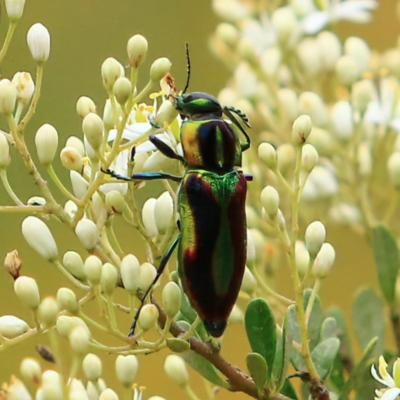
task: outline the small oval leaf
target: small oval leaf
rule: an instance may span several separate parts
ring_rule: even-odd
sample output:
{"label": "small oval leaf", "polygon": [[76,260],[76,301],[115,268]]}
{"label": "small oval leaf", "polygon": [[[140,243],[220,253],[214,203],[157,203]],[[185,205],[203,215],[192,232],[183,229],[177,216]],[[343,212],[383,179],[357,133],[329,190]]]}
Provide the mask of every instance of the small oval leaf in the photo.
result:
{"label": "small oval leaf", "polygon": [[169,349],[176,353],[179,353],[190,350],[190,345],[187,341],[177,338],[170,338],[166,339],[166,344]]}
{"label": "small oval leaf", "polygon": [[328,375],[332,367],[340,346],[340,341],[336,338],[329,338],[316,346],[311,353],[311,357],[313,361],[315,367],[321,379],[324,380]]}
{"label": "small oval leaf", "polygon": [[264,357],[257,353],[249,353],[246,357],[247,368],[253,380],[256,387],[259,392],[263,390],[267,382],[268,378],[268,368]]}

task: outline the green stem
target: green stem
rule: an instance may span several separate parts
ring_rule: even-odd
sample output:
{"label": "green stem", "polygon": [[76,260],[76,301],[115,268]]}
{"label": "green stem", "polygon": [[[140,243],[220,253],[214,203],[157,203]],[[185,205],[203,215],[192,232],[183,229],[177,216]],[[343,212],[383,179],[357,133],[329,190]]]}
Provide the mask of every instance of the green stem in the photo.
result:
{"label": "green stem", "polygon": [[65,359],[62,355],[61,350],[58,344],[58,340],[56,332],[54,327],[47,330],[50,343],[51,350],[54,355],[56,363],[56,368],[58,371],[60,377],[63,390],[64,394],[64,398],[68,398],[67,395],[67,389],[65,383],[65,377],[64,372],[63,363]]}
{"label": "green stem", "polygon": [[86,291],[88,291],[91,289],[90,286],[85,285],[83,284],[65,269],[61,263],[60,263],[57,259],[53,261],[53,263],[62,274],[65,277],[72,283],[77,287]]}
{"label": "green stem", "polygon": [[114,306],[113,303],[113,296],[107,294],[106,298],[107,300],[107,307],[109,318],[110,326],[112,330],[116,331],[118,330],[117,323]]}
{"label": "green stem", "polygon": [[70,193],[62,183],[55,172],[52,165],[50,164],[51,165],[47,165],[46,169],[49,175],[53,182],[54,182],[61,192],[67,199],[71,200],[76,204],[80,204],[80,200],[79,200],[71,193]]}
{"label": "green stem", "polygon": [[0,172],[0,177],[4,187],[6,191],[11,198],[17,206],[23,207],[24,205],[20,199],[17,196],[11,187],[9,183],[7,175],[7,171],[5,169],[1,169]]}
{"label": "green stem", "polygon": [[314,284],[313,289],[308,302],[305,314],[305,318],[308,325],[309,318],[311,314],[314,302],[321,286],[321,280],[318,278],[317,278]]}
{"label": "green stem", "polygon": [[185,391],[187,395],[190,400],[200,400],[192,389],[190,385],[188,384],[186,384],[183,388]]}
{"label": "green stem", "polygon": [[5,56],[6,55],[10,44],[15,30],[16,28],[17,22],[14,21],[10,21],[7,32],[6,37],[4,41],[4,43],[0,52],[0,66]]}
{"label": "green stem", "polygon": [[23,206],[0,206],[0,212],[11,213],[17,213],[19,212],[32,214],[30,213],[44,213],[46,210],[46,206],[27,206],[21,205]]}

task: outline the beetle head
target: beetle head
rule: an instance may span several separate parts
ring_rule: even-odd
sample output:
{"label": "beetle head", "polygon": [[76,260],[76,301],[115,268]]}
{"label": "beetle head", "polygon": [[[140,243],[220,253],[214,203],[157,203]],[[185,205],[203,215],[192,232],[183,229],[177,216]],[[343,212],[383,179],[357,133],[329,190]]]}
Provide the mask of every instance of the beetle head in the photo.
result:
{"label": "beetle head", "polygon": [[206,93],[202,92],[194,92],[187,94],[183,94],[179,96],[174,99],[175,107],[183,116],[188,117],[196,117],[201,118],[203,115],[205,118],[214,117],[221,117],[223,110],[220,104],[216,98]]}

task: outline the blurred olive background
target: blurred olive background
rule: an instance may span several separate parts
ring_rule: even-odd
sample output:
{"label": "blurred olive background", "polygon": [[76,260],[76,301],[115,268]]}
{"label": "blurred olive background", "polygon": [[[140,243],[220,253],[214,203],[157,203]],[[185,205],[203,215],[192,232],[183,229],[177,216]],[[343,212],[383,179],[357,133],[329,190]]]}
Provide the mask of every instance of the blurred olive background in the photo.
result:
{"label": "blurred olive background", "polygon": [[[45,66],[42,94],[37,111],[26,131],[34,159],[36,160],[33,139],[37,128],[44,123],[54,124],[59,133],[59,151],[69,135],[81,136],[81,121],[75,113],[75,103],[79,96],[86,95],[93,99],[101,115],[106,96],[101,82],[100,65],[110,55],[126,65],[126,42],[133,34],[140,33],[148,39],[149,50],[145,64],[141,69],[139,81],[142,87],[147,81],[149,67],[154,59],[163,56],[170,58],[173,64],[172,72],[179,88],[183,86],[186,78],[185,42],[190,44],[192,67],[191,90],[199,90],[215,94],[223,87],[230,74],[208,51],[208,39],[219,21],[212,11],[210,0],[149,0],[145,1],[125,0],[27,0],[23,17],[19,24],[8,54],[1,68],[2,77],[11,78],[16,71],[29,71],[34,75],[35,65],[30,56],[25,40],[27,31],[33,23],[40,22],[49,29],[51,36],[51,54]],[[328,240],[332,242],[337,250],[337,261],[331,274],[322,285],[322,296],[324,307],[335,304],[345,309],[347,317],[351,317],[351,304],[354,288],[364,284],[375,284],[376,278],[371,253],[364,239],[347,230],[328,229]],[[65,283],[49,263],[43,261],[27,246],[20,232],[20,225],[24,215],[0,213],[0,257],[17,247],[23,262],[22,273],[37,278],[42,297],[55,294],[58,288]],[[358,35],[368,39],[371,47],[381,50],[395,45],[399,27],[394,11],[395,1],[382,1],[372,24],[361,26],[342,23],[337,29],[341,36]],[[162,369],[162,361],[169,352],[164,350],[154,355],[140,357],[140,367],[136,382],[147,387],[145,398],[157,394],[170,400],[184,397],[183,391],[167,380]],[[35,356],[34,343],[47,344],[45,336],[0,353],[0,381],[8,380],[11,373],[17,373],[22,356]],[[244,357],[249,348],[242,326],[232,326],[227,330],[222,353],[233,363],[245,369]],[[31,315],[19,303],[13,292],[13,282],[6,272],[0,270],[0,314],[14,314],[32,323]],[[9,175],[14,189],[23,201],[39,193],[27,175],[17,154],[13,152]],[[73,234],[51,217],[48,222],[59,246],[59,255],[71,249],[86,255]],[[123,249],[139,256],[142,263],[145,255],[136,251],[142,247],[140,239],[121,225],[119,231]],[[114,367],[115,356],[102,354],[106,379],[116,391],[121,387],[115,382]],[[292,295],[288,271],[281,268],[277,285],[284,294]],[[56,159],[55,167],[64,182],[69,182],[68,174]],[[244,395],[221,392],[218,399],[243,399]],[[8,22],[2,9],[0,37],[4,38]],[[201,380],[192,373],[192,381],[199,390],[200,397],[204,396]],[[0,191],[0,205],[12,204],[1,186]],[[127,317],[120,328],[128,331],[130,322]],[[0,129],[7,130],[4,119],[0,119]],[[64,201],[61,196],[56,196],[60,201]]]}

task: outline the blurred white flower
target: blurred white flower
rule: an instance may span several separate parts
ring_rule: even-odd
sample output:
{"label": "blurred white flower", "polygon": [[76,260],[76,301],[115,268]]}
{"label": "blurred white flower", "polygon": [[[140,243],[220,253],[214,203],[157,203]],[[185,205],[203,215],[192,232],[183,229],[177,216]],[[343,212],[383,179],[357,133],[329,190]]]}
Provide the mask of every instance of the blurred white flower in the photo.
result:
{"label": "blurred white flower", "polygon": [[380,356],[379,358],[378,373],[376,370],[374,365],[371,366],[371,374],[373,378],[385,386],[386,388],[379,390],[375,390],[376,397],[373,399],[378,400],[396,400],[400,394],[400,374],[399,376],[400,368],[400,360],[398,357],[393,365],[392,376],[388,373],[387,368],[387,364],[383,356]]}

